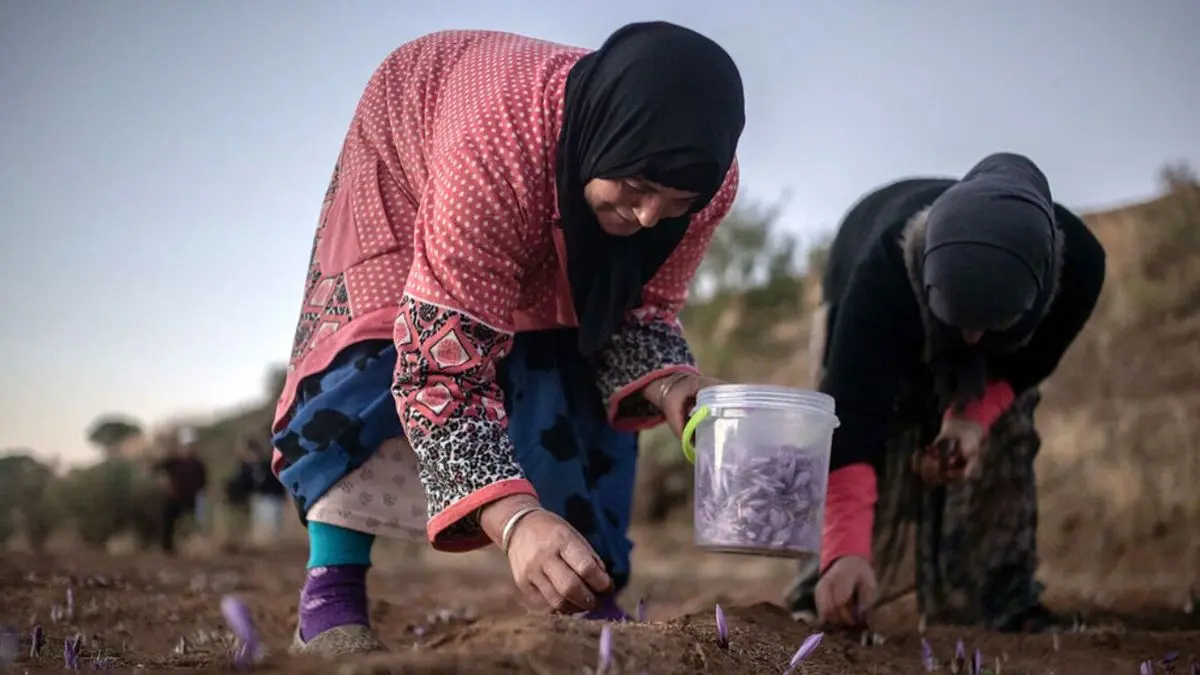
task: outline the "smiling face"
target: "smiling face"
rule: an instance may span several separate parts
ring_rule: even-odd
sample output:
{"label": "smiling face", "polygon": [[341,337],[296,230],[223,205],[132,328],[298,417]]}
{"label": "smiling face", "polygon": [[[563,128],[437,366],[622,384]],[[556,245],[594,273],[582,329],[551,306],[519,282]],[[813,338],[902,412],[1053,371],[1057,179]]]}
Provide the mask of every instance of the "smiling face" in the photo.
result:
{"label": "smiling face", "polygon": [[585,199],[595,214],[603,232],[613,236],[628,237],[645,228],[652,228],[662,220],[681,217],[688,214],[699,195],[693,192],[670,188],[639,178],[624,178],[618,179],[596,178],[589,181],[584,188]]}

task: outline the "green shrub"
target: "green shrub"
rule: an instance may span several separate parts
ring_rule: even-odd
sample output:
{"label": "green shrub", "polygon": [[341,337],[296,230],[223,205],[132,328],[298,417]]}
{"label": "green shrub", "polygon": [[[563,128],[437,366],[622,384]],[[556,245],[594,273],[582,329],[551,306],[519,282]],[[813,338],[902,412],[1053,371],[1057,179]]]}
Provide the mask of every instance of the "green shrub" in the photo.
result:
{"label": "green shrub", "polygon": [[70,520],[83,543],[91,548],[103,548],[110,539],[137,524],[144,530],[144,514],[149,500],[159,493],[151,477],[147,475],[134,463],[124,459],[114,458],[89,467],[73,470],[61,479],[57,487],[57,500],[66,518]]}
{"label": "green shrub", "polygon": [[0,544],[6,543],[13,535],[20,534],[36,550],[41,548],[57,525],[58,517],[50,497],[50,487],[55,479],[53,468],[38,461],[28,454],[11,454],[0,459]]}

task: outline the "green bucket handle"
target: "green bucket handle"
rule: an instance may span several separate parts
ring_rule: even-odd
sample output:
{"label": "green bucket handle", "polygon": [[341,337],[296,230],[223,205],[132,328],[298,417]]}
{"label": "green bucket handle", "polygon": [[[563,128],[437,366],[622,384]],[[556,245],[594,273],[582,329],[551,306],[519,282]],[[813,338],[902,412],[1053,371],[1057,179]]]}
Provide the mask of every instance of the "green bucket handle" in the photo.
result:
{"label": "green bucket handle", "polygon": [[681,434],[681,446],[685,458],[694,465],[695,459],[694,434],[699,424],[709,417],[711,413],[709,406],[701,406],[694,410],[684,427]]}

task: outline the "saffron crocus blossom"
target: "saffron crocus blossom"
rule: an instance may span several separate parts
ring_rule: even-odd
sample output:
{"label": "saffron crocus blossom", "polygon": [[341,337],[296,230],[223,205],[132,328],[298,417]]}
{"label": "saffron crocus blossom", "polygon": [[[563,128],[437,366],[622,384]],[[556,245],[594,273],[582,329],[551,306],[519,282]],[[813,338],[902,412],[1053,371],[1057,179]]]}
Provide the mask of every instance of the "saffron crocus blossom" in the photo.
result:
{"label": "saffron crocus blossom", "polygon": [[225,596],[221,602],[221,610],[226,622],[237,641],[234,653],[234,665],[241,670],[248,669],[258,658],[261,652],[261,647],[249,609],[242,601],[233,596]]}
{"label": "saffron crocus blossom", "polygon": [[729,645],[728,634],[728,628],[724,611],[718,603],[715,608],[715,615],[718,638],[717,644],[722,649],[728,649]]}
{"label": "saffron crocus blossom", "polygon": [[937,663],[932,649],[926,639],[922,638],[921,643],[921,659],[926,671],[931,672],[937,669]]}
{"label": "saffron crocus blossom", "polygon": [[79,660],[81,644],[81,635],[74,638],[68,638],[64,640],[64,665],[67,670],[79,670]]}
{"label": "saffron crocus blossom", "polygon": [[645,598],[640,598],[637,604],[636,611],[636,620],[639,622],[645,622],[646,618],[646,609]]}
{"label": "saffron crocus blossom", "polygon": [[966,656],[965,647],[963,642],[960,638],[957,642],[954,656],[951,662],[951,672],[955,674],[963,672],[966,664]]}
{"label": "saffron crocus blossom", "polygon": [[45,644],[45,638],[43,630],[40,623],[33,626],[31,637],[30,654],[30,659],[37,659],[40,655],[41,651]]}
{"label": "saffron crocus blossom", "polygon": [[613,646],[613,640],[611,627],[607,624],[602,627],[599,640],[598,651],[598,660],[597,673],[600,674],[608,672],[612,665],[613,658],[612,654]]}
{"label": "saffron crocus blossom", "polygon": [[820,643],[823,638],[823,633],[816,633],[806,638],[797,651],[790,660],[789,665],[783,675],[791,675],[796,669],[816,648]]}

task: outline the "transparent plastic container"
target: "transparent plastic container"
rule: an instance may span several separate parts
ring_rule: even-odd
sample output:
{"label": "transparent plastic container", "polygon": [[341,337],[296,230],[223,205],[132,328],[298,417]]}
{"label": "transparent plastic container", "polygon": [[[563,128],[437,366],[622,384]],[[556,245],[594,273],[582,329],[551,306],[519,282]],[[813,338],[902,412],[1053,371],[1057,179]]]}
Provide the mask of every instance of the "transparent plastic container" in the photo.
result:
{"label": "transparent plastic container", "polygon": [[777,386],[725,384],[704,389],[697,394],[697,404],[682,435],[683,454],[695,465],[694,541],[698,548],[713,551],[795,558],[819,555],[833,430],[839,426],[833,397],[814,391]]}

